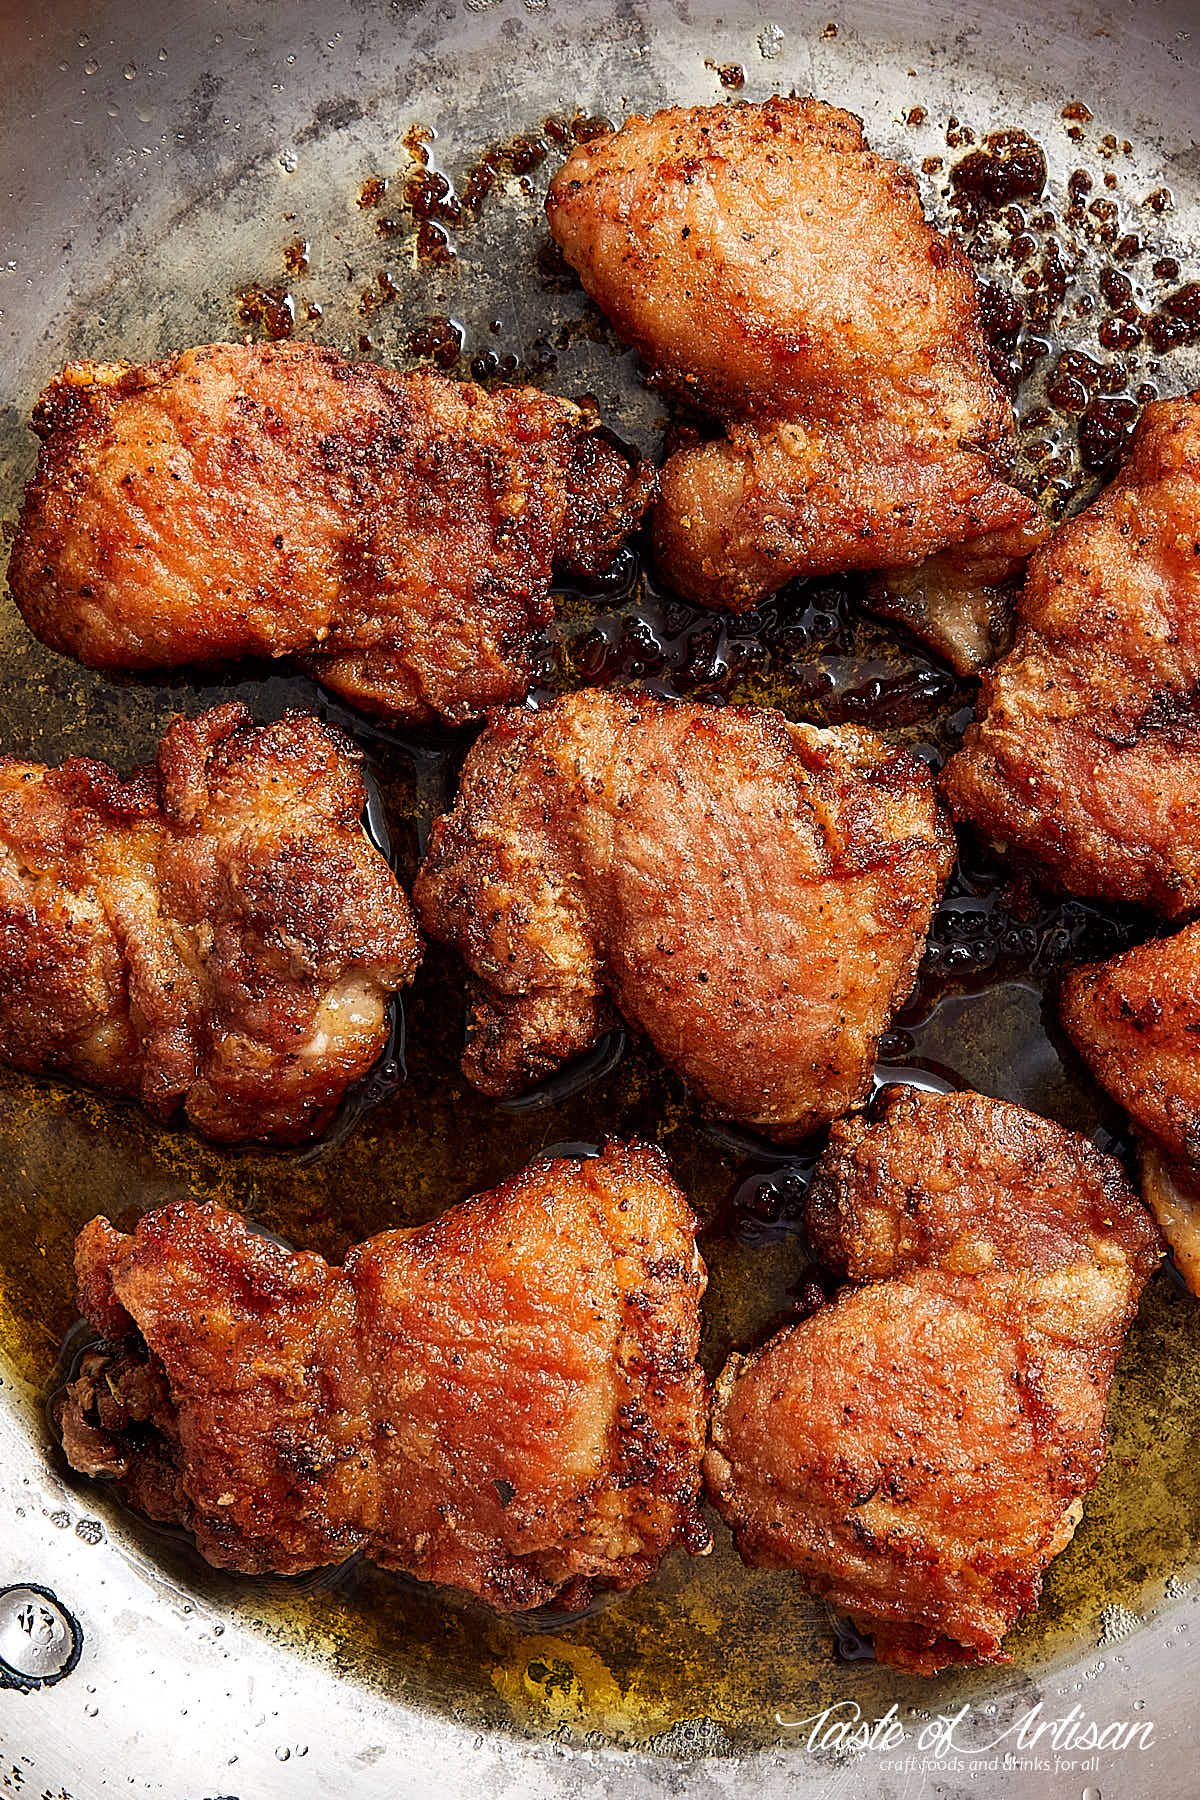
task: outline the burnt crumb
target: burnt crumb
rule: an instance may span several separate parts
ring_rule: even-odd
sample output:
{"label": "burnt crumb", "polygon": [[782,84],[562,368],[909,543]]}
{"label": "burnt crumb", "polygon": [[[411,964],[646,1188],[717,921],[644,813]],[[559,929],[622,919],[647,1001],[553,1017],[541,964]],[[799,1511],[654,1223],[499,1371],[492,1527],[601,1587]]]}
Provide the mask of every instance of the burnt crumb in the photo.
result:
{"label": "burnt crumb", "polygon": [[1108,479],[1120,466],[1141,410],[1138,402],[1127,397],[1096,398],[1088,402],[1079,418],[1078,437],[1080,457],[1085,468]]}
{"label": "burnt crumb", "polygon": [[615,130],[614,122],[605,115],[590,115],[578,113],[572,116],[569,125],[571,140],[576,144],[590,142]]}
{"label": "burnt crumb", "polygon": [[489,349],[471,359],[470,370],[472,379],[485,384],[490,381],[511,379],[518,373],[520,366],[520,358],[511,352],[502,354],[493,349]]}
{"label": "burnt crumb", "polygon": [[272,341],[290,339],[294,334],[296,322],[296,304],[294,295],[281,282],[267,286],[253,282],[236,293],[237,315],[242,324],[260,329],[264,335]]}
{"label": "burnt crumb", "polygon": [[368,177],[361,186],[357,198],[357,204],[360,209],[373,209],[381,204],[388,191],[390,184],[389,178],[384,175],[376,174]]}
{"label": "burnt crumb", "polygon": [[360,292],[358,307],[360,314],[368,316],[395,301],[399,296],[400,292],[389,269],[383,268],[377,272],[373,285]]}
{"label": "burnt crumb", "polygon": [[1143,340],[1145,333],[1142,325],[1137,318],[1126,318],[1117,316],[1102,322],[1098,332],[1099,341],[1104,348],[1114,351],[1129,351],[1135,349]]}
{"label": "burnt crumb", "polygon": [[1153,348],[1161,353],[1180,347],[1189,346],[1200,340],[1200,282],[1193,281],[1186,284],[1164,298],[1158,311],[1147,320],[1146,333]]}
{"label": "burnt crumb", "polygon": [[445,315],[434,315],[424,319],[406,336],[405,347],[409,355],[433,361],[436,366],[444,370],[453,368],[461,359],[465,337],[462,326]]}
{"label": "burnt crumb", "polygon": [[981,146],[956,163],[950,176],[953,195],[960,211],[1004,206],[1019,200],[1036,199],[1044,193],[1047,177],[1046,158],[1041,146],[1022,129],[1011,129],[990,133]]}
{"label": "burnt crumb", "polygon": [[745,70],[741,64],[732,62],[719,65],[706,58],[705,67],[715,73],[722,86],[731,91],[741,90],[745,82]]}
{"label": "burnt crumb", "polygon": [[1133,299],[1133,285],[1127,274],[1117,269],[1109,268],[1102,271],[1100,279],[1100,291],[1106,301],[1115,309],[1128,305]]}
{"label": "burnt crumb", "polygon": [[1062,352],[1047,383],[1046,394],[1051,403],[1068,411],[1082,410],[1078,397],[1082,394],[1084,401],[1093,394],[1116,393],[1125,387],[1124,371],[1117,365],[1098,361],[1079,350],[1067,350]]}
{"label": "burnt crumb", "polygon": [[419,226],[416,236],[416,249],[419,260],[444,267],[457,260],[447,232],[441,225],[424,220]]}
{"label": "burnt crumb", "polygon": [[566,260],[558,246],[552,238],[548,238],[536,249],[534,260],[543,290],[558,293],[577,291],[581,286],[577,273]]}
{"label": "burnt crumb", "polygon": [[413,219],[419,222],[435,220],[446,225],[462,225],[466,208],[446,176],[421,164],[420,172],[409,177],[403,185],[403,199]]}
{"label": "burnt crumb", "polygon": [[987,345],[990,365],[997,378],[1012,390],[1016,385],[1018,371],[1013,354],[1017,344],[1024,318],[1021,306],[1014,295],[994,283],[984,283],[980,292],[980,319]]}
{"label": "burnt crumb", "polygon": [[288,273],[295,275],[307,274],[310,269],[310,243],[307,238],[297,237],[285,247],[283,254],[284,267]]}

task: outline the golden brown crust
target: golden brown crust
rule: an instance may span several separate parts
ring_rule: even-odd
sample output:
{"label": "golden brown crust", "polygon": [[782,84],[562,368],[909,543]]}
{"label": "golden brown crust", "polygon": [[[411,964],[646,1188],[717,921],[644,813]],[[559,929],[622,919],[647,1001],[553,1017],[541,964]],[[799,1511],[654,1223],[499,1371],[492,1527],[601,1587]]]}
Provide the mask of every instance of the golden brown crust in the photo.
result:
{"label": "golden brown crust", "polygon": [[1106,962],[1078,967],[1065,977],[1060,997],[1060,1014],[1070,1037],[1103,1087],[1126,1109],[1142,1133],[1158,1141],[1172,1158],[1200,1164],[1200,922],[1169,937],[1144,943]]}
{"label": "golden brown crust", "polygon": [[76,757],[56,769],[0,758],[0,1058],[33,1072],[59,1071],[116,1093],[135,1095],[159,1119],[183,1110],[196,1129],[217,1140],[306,1140],[327,1125],[351,1083],[366,1073],[387,1041],[389,1000],[415,973],[421,953],[411,910],[393,873],[361,829],[365,791],[349,741],[302,712],[257,727],[244,707],[230,704],[172,725],[153,764],[124,780],[106,764]]}
{"label": "golden brown crust", "polygon": [[931,915],[952,861],[953,844],[923,763],[868,733],[791,725],[777,712],[746,707],[715,708],[626,692],[584,690],[534,713],[512,712],[496,717],[468,756],[455,809],[435,825],[413,897],[428,932],[461,952],[474,976],[472,1032],[463,1066],[473,1083],[495,1096],[518,1092],[595,1043],[618,1010],[687,1081],[709,1109],[787,1139],[803,1136],[864,1097],[878,1036],[912,987]]}
{"label": "golden brown crust", "polygon": [[[950,545],[1037,524],[1037,508],[1005,480],[1013,449],[1012,405],[988,369],[977,282],[963,252],[926,222],[911,172],[870,152],[857,117],[813,99],[774,98],[761,105],[666,109],[578,147],[552,182],[546,206],[552,232],[586,287],[666,387],[723,420],[727,436],[674,454],[667,463],[653,529],[658,560],[675,587],[697,602],[744,610],[792,577],[914,564]],[[933,642],[967,642],[971,634],[934,622]]]}
{"label": "golden brown crust", "polygon": [[365,708],[410,722],[468,720],[527,691],[531,641],[554,617],[548,589],[556,556],[571,568],[604,569],[653,496],[655,478],[596,429],[594,414],[532,388],[486,391],[425,370],[405,374],[345,359],[330,349],[298,344],[214,344],[147,366],[73,364],[48,387],[33,416],[44,447],[26,496],[8,574],[13,595],[30,629],[50,646],[96,667],[149,669],[247,656],[303,655],[324,683]]}
{"label": "golden brown crust", "polygon": [[1082,966],[1066,976],[1060,996],[1060,1013],[1067,1031],[1099,1082],[1129,1114],[1141,1139],[1142,1189],[1190,1289],[1200,1293],[1200,921],[1170,937],[1145,943],[1105,963]]}
{"label": "golden brown crust", "polygon": [[957,817],[969,820],[1044,881],[1067,892],[1143,904],[1174,918],[1200,908],[1200,637],[1200,399],[1199,395],[1147,406],[1122,472],[1088,509],[1062,526],[1030,563],[1014,650],[983,680],[976,723],[945,770],[944,787]]}
{"label": "golden brown crust", "polygon": [[66,1397],[62,1424],[68,1454],[89,1473],[112,1473],[153,1516],[185,1524],[210,1562],[246,1571],[292,1571],[337,1562],[360,1550],[378,1563],[472,1592],[502,1610],[521,1611],[561,1596],[581,1605],[592,1585],[627,1588],[647,1578],[672,1544],[702,1552],[709,1540],[698,1509],[707,1391],[696,1360],[705,1272],[694,1246],[696,1222],[657,1149],[613,1144],[596,1160],[542,1162],[418,1229],[385,1232],[352,1250],[341,1270],[252,1234],[237,1217],[214,1206],[172,1205],[144,1218],[129,1238],[97,1219],[80,1235],[77,1256],[81,1306],[104,1333],[136,1327],[145,1343],[83,1370]]}
{"label": "golden brown crust", "polygon": [[971,1093],[936,1096],[891,1089],[879,1120],[837,1123],[808,1197],[809,1233],[817,1253],[855,1285],[751,1355],[732,1358],[716,1387],[706,1468],[709,1489],[748,1563],[797,1570],[806,1587],[848,1610],[873,1637],[880,1660],[928,1674],[950,1663],[1005,1661],[1000,1641],[1021,1613],[1037,1604],[1043,1570],[1066,1541],[1079,1502],[1095,1483],[1105,1453],[1104,1413],[1116,1359],[1143,1287],[1159,1260],[1157,1233],[1116,1163],[1085,1140],[1016,1107]]}

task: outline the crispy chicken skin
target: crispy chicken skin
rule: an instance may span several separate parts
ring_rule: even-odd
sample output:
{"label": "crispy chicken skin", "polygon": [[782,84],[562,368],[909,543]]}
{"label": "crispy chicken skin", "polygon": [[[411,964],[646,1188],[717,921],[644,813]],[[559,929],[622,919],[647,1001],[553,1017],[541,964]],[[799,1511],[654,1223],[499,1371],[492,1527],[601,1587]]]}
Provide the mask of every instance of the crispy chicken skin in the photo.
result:
{"label": "crispy chicken skin", "polygon": [[436,823],[413,896],[427,931],[464,955],[474,979],[472,1027],[463,1066],[471,1082],[492,1096],[514,1095],[594,1044],[620,1013],[692,1087],[708,1110],[787,1140],[809,1133],[864,1097],[879,1035],[911,989],[931,916],[952,861],[953,842],[923,763],[866,732],[792,725],[772,710],[670,701],[631,692],[584,690],[534,713],[514,711],[495,717],[468,757],[454,811]]}
{"label": "crispy chicken skin", "polygon": [[77,1240],[80,1308],[113,1344],[137,1330],[140,1340],[87,1359],[61,1410],[64,1449],[84,1473],[114,1475],[135,1504],[156,1518],[185,1525],[210,1563],[247,1572],[294,1571],[340,1562],[359,1550],[381,1565],[465,1590],[508,1612],[554,1600],[582,1605],[593,1585],[626,1589],[647,1578],[675,1543],[699,1554],[710,1544],[699,1510],[707,1389],[696,1359],[705,1271],[694,1245],[696,1221],[657,1149],[612,1143],[597,1160],[541,1162],[418,1229],[387,1231],[352,1249],[340,1269],[262,1238],[223,1208],[179,1203],[144,1217],[129,1237],[96,1218]]}
{"label": "crispy chicken skin", "polygon": [[1067,975],[1059,1000],[1065,1028],[1101,1085],[1127,1110],[1141,1141],[1142,1188],[1192,1292],[1200,1293],[1200,923],[1193,923],[1171,937],[1142,944],[1106,963],[1083,966]]}
{"label": "crispy chicken skin", "polygon": [[[743,611],[793,577],[917,564],[947,547],[977,540],[991,558],[1023,558],[1040,518],[1034,505],[1004,478],[1014,445],[1012,405],[988,368],[977,281],[961,250],[926,223],[913,174],[869,151],[858,118],[818,100],[775,97],[762,105],[667,109],[577,147],[551,184],[546,208],[552,233],[590,293],[667,389],[723,422],[726,436],[676,453],[667,461],[653,527],[658,561],[675,588],[696,602]],[[988,649],[965,595],[959,620],[910,599],[905,618],[947,653],[972,664]]]}
{"label": "crispy chicken skin", "polygon": [[244,707],[230,703],[171,726],[153,764],[123,780],[106,764],[76,757],[57,768],[0,758],[0,1058],[28,1071],[59,1071],[115,1093],[136,1096],[160,1120],[182,1109],[198,1131],[215,1140],[303,1141],[326,1126],[351,1083],[368,1071],[388,1038],[388,1000],[416,973],[420,943],[405,893],[360,826],[365,797],[356,754],[346,739],[300,711],[257,727]]}
{"label": "crispy chicken skin", "polygon": [[1125,468],[1091,506],[1064,525],[1030,563],[1013,652],[983,680],[976,723],[945,771],[945,789],[957,817],[969,820],[1052,886],[1071,893],[1142,904],[1172,918],[1200,909],[1200,706],[1200,392],[1188,398],[1151,403],[1141,418]]}
{"label": "crispy chicken skin", "polygon": [[147,366],[70,364],[42,395],[32,421],[44,444],[13,548],[8,583],[27,625],[43,642],[92,666],[142,670],[249,656],[305,655],[318,679],[359,706],[404,722],[468,721],[527,692],[532,639],[554,617],[549,587],[554,564],[579,574],[601,573],[652,497],[656,478],[617,447],[577,405],[530,388],[486,392],[426,370],[406,374],[346,360],[330,349],[298,344],[214,344]]}
{"label": "crispy chicken skin", "polygon": [[841,1121],[816,1172],[807,1205],[813,1250],[849,1285],[806,1320],[781,1331],[756,1353],[732,1356],[717,1384],[705,1467],[709,1490],[749,1564],[795,1569],[807,1587],[848,1611],[873,1637],[879,1660],[926,1675],[954,1662],[1003,1662],[1002,1636],[1039,1598],[1043,1569],[1068,1540],[1104,1459],[1106,1405],[1118,1352],[1159,1253],[1155,1228],[1116,1164],[1085,1140],[1012,1105],[969,1093],[932,1096],[894,1088],[877,1122]]}

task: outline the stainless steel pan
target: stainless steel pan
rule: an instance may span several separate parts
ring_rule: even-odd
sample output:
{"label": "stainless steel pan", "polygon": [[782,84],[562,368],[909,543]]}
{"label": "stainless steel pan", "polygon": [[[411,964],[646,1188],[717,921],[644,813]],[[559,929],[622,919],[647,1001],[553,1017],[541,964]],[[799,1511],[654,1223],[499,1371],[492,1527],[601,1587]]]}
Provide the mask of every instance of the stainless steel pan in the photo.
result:
{"label": "stainless steel pan", "polygon": [[[462,1004],[453,968],[433,954],[407,1009],[402,1049],[330,1142],[307,1155],[218,1154],[134,1110],[0,1073],[0,1793],[185,1796],[687,1794],[1191,1796],[1196,1725],[1189,1650],[1200,1530],[1200,1311],[1166,1275],[1156,1283],[1123,1364],[1113,1410],[1114,1454],[1076,1541],[1053,1568],[1040,1618],[1014,1635],[1012,1667],[918,1683],[878,1670],[782,1577],[742,1570],[723,1535],[706,1563],[671,1562],[653,1585],[585,1619],[508,1622],[365,1569],[299,1583],[223,1579],[64,1470],[44,1421],[44,1400],[73,1318],[68,1252],[75,1229],[98,1209],[121,1219],[178,1194],[217,1194],[294,1239],[335,1254],[363,1232],[429,1216],[547,1146],[635,1128],[661,1138],[708,1221],[710,1363],[778,1320],[803,1274],[796,1205],[807,1163],[697,1123],[683,1092],[635,1050],[614,1041],[584,1081],[507,1110],[484,1105],[455,1074]],[[366,0],[0,1],[0,487],[10,515],[34,456],[25,422],[38,388],[72,354],[138,357],[268,324],[396,361],[436,352],[459,371],[543,378],[569,394],[592,390],[626,434],[654,444],[663,408],[546,251],[539,196],[559,150],[546,120],[797,88],[844,101],[864,115],[873,143],[924,165],[927,197],[946,216],[952,163],[993,128],[1023,127],[1046,149],[1053,216],[1033,232],[1060,239],[1071,299],[1021,394],[1030,412],[1064,342],[1095,351],[1100,309],[1075,308],[1116,258],[1155,307],[1200,267],[1200,156],[1195,143],[1200,46],[1195,0],[846,0],[748,6],[745,0]],[[901,634],[863,621],[855,588],[828,582],[733,628],[662,599],[629,560],[604,592],[565,595],[546,681],[642,676],[684,690],[773,699],[808,717],[872,719],[941,755],[960,727],[970,694]],[[953,889],[921,991],[887,1047],[893,1074],[1001,1093],[1118,1143],[1120,1129],[1048,1023],[1043,996],[1064,956],[1118,942],[1130,922],[1073,904],[1006,912],[997,871],[972,852]],[[127,764],[150,750],[169,714],[233,691],[264,715],[296,700],[330,710],[316,689],[287,670],[236,671],[231,680],[103,681],[39,650],[6,602],[0,614],[0,742],[51,759],[81,749]],[[374,762],[377,827],[406,874],[453,781],[462,743],[397,736],[350,721]],[[423,156],[457,183],[490,146],[491,192],[463,220],[436,179],[410,191],[455,258],[417,253],[405,185]],[[1140,345],[1109,388],[1179,391],[1196,380],[1195,349]],[[1079,498],[1075,393],[1048,420],[1064,491]],[[796,1721],[887,1717],[866,1749]],[[1124,1748],[1088,1746],[1086,1722],[1128,1725]],[[1079,1707],[1077,1732],[1036,1733]],[[1066,222],[1070,175],[1090,174]]]}

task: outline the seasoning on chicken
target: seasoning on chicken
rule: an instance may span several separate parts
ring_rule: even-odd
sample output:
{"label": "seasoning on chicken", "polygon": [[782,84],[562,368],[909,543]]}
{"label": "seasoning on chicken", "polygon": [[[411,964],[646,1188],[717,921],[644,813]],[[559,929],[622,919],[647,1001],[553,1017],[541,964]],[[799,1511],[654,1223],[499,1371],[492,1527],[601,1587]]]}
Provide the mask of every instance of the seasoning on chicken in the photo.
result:
{"label": "seasoning on chicken", "polygon": [[873,1639],[879,1660],[925,1675],[952,1663],[1006,1661],[1001,1640],[1020,1615],[1038,1604],[1043,1570],[1069,1539],[1104,1459],[1106,1405],[1117,1358],[1143,1287],[1159,1260],[1157,1233],[1117,1163],[1084,1139],[1014,1106],[971,1093],[933,1096],[893,1088],[878,1121],[836,1124],[808,1196],[808,1227],[813,1249],[849,1285],[808,1318],[781,1331],[756,1353],[732,1356],[717,1384],[705,1470],[710,1492],[749,1564],[795,1570],[806,1588],[846,1610]]}
{"label": "seasoning on chicken", "polygon": [[114,1476],[133,1503],[154,1518],[187,1526],[210,1563],[247,1572],[296,1571],[340,1562],[358,1552],[387,1567],[466,1590],[504,1611],[585,1604],[592,1587],[628,1588],[646,1579],[675,1543],[701,1554],[710,1543],[699,1509],[707,1391],[696,1357],[705,1271],[694,1245],[696,1221],[657,1149],[613,1144],[596,1160],[541,1162],[418,1229],[386,1231],[351,1250],[340,1269],[255,1234],[221,1207],[174,1204],[143,1218],[129,1237],[96,1218],[77,1241],[80,1307],[113,1347],[89,1353],[61,1405],[65,1453],[83,1473]]}
{"label": "seasoning on chicken", "polygon": [[1142,904],[1172,918],[1200,909],[1200,395],[1189,398],[1151,403],[1140,420],[1125,468],[1091,506],[1064,525],[1030,563],[1013,651],[982,682],[977,720],[944,775],[951,807],[1048,884],[1070,893]]}
{"label": "seasoning on chicken", "polygon": [[690,1084],[707,1110],[788,1141],[818,1128],[865,1097],[879,1036],[912,987],[930,921],[954,852],[925,764],[867,732],[794,725],[772,710],[667,701],[645,693],[584,690],[535,712],[514,711],[496,717],[468,755],[455,808],[435,825],[413,897],[428,933],[462,953],[473,976],[473,1015],[463,1070],[485,1094],[513,1096],[593,1045],[619,1014]]}
{"label": "seasoning on chicken", "polygon": [[8,582],[25,621],[43,642],[96,668],[142,670],[255,656],[300,655],[324,684],[364,709],[406,722],[468,721],[527,692],[533,641],[554,617],[549,588],[554,567],[590,575],[604,571],[653,496],[657,478],[599,430],[596,416],[574,404],[527,387],[489,393],[430,371],[403,373],[345,360],[332,350],[299,344],[215,344],[148,366],[72,364],[44,392],[32,420],[44,444],[12,551]]}
{"label": "seasoning on chicken", "polygon": [[1155,1214],[1189,1288],[1200,1294],[1200,923],[1193,923],[1171,937],[1147,942],[1103,964],[1088,965],[1072,971],[1065,980],[1060,999],[1061,1018],[1071,1038],[1101,1084],[1130,1115],[1139,1136],[1143,1195]]}
{"label": "seasoning on chicken", "polygon": [[[696,602],[743,611],[793,578],[854,570],[897,570],[898,598],[877,597],[961,668],[972,668],[994,651],[987,589],[1011,577],[1043,531],[1037,508],[1007,480],[1014,447],[1012,405],[988,367],[977,280],[962,251],[926,222],[912,173],[871,153],[857,117],[817,100],[775,97],[762,105],[668,109],[578,146],[551,184],[547,208],[551,231],[590,293],[668,391],[723,423],[726,435],[676,452],[664,468],[653,533],[659,564],[676,589]],[[974,552],[976,592],[962,563],[951,581],[941,566],[923,598],[903,573],[951,546]]]}
{"label": "seasoning on chicken", "polygon": [[160,1120],[183,1111],[198,1131],[215,1140],[303,1141],[325,1128],[353,1081],[366,1074],[388,1039],[388,1002],[416,971],[421,951],[410,906],[388,865],[361,829],[365,796],[356,753],[346,739],[299,711],[258,727],[243,706],[231,704],[171,725],[153,764],[123,780],[107,764],[75,757],[57,768],[0,758],[0,1059],[33,1072],[54,1071],[139,1100]]}

